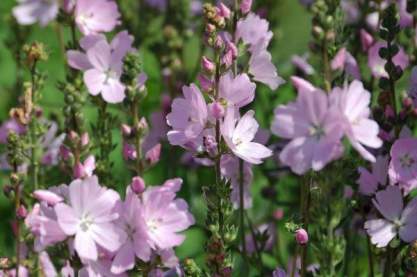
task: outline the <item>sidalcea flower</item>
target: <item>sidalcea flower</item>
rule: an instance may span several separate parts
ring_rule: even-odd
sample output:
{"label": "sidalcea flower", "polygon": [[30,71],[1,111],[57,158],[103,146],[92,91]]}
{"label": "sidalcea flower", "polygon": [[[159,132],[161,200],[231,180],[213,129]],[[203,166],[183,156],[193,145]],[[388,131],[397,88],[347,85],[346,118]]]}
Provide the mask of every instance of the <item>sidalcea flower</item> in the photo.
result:
{"label": "sidalcea flower", "polygon": [[392,147],[390,152],[391,156],[391,161],[389,165],[388,173],[391,181],[395,183],[399,183],[407,189],[408,191],[417,186],[417,138],[403,138],[395,141]]}
{"label": "sidalcea flower", "polygon": [[[223,155],[221,159],[221,173],[223,177],[230,181],[232,189],[231,196],[231,200],[235,209],[238,209],[240,204],[240,162],[238,158],[231,155]],[[253,173],[251,165],[247,162],[243,162],[243,205],[246,210],[252,206],[252,199],[250,191],[250,186],[252,182],[253,178]]]}
{"label": "sidalcea flower", "polygon": [[360,81],[354,80],[349,86],[345,86],[343,89],[338,87],[333,89],[330,96],[331,104],[336,106],[341,112],[343,116],[343,123],[346,135],[353,147],[360,153],[362,157],[372,162],[375,162],[375,158],[364,146],[372,148],[378,148],[382,146],[382,140],[378,137],[379,129],[377,122],[369,118],[371,114],[370,106],[371,96],[369,92],[365,89]]}
{"label": "sidalcea flower", "polygon": [[93,173],[96,168],[95,159],[96,158],[92,155],[91,155],[87,157],[87,159],[83,162],[85,163],[78,162],[74,167],[73,172],[74,178],[78,179],[81,178],[89,177],[93,176]]}
{"label": "sidalcea flower", "polygon": [[360,176],[357,182],[359,185],[359,192],[364,195],[373,195],[378,189],[386,186],[387,185],[388,173],[387,174],[388,168],[389,160],[388,156],[377,156],[376,162],[372,164],[372,172],[370,172],[366,169],[360,166],[358,169]]}
{"label": "sidalcea flower", "polygon": [[125,86],[121,83],[120,78],[122,71],[123,59],[126,54],[132,50],[133,37],[125,31],[119,33],[115,36],[110,45],[106,40],[104,36],[98,35],[92,35],[84,37],[80,42],[80,46],[87,53],[71,50],[67,52],[68,63],[72,68],[84,71],[84,81],[90,94],[95,96],[100,94],[105,101],[109,103],[119,103],[123,101],[125,97]]}
{"label": "sidalcea flower", "polygon": [[193,217],[189,211],[187,203],[182,199],[176,198],[176,193],[181,189],[182,180],[180,178],[168,180],[161,186],[148,187],[143,193],[141,198],[138,216],[137,215],[138,225],[142,230],[137,233],[140,237],[139,241],[143,243],[140,250],[145,252],[151,250],[166,250],[179,245],[184,241],[185,237],[181,232],[187,229],[195,222]]}
{"label": "sidalcea flower", "polygon": [[119,200],[119,195],[114,191],[100,186],[96,175],[82,180],[78,179],[73,181],[69,186],[69,203],[60,203],[54,206],[57,217],[57,222],[67,236],[75,236],[74,244],[74,248],[79,256],[84,259],[94,260],[98,260],[98,246],[110,251],[117,251],[126,239],[126,234],[115,224],[115,220],[120,216],[115,210],[116,204]]}
{"label": "sidalcea flower", "polygon": [[240,108],[249,104],[254,100],[255,94],[256,85],[251,82],[247,74],[240,74],[234,77],[232,72],[228,70],[228,72],[221,76],[219,82],[219,93],[220,97],[226,101],[228,105],[236,106],[236,108]]}
{"label": "sidalcea flower", "polygon": [[85,35],[95,34],[105,32],[109,32],[113,30],[116,26],[120,24],[119,20],[120,16],[116,2],[112,0],[77,0],[75,8],[75,21],[80,31]]}
{"label": "sidalcea flower", "polygon": [[172,130],[168,132],[167,136],[170,144],[183,146],[190,143],[201,140],[201,136],[208,119],[207,105],[202,94],[196,85],[192,84],[189,86],[183,86],[183,92],[184,98],[175,98],[172,104],[172,111],[167,116],[167,124],[172,127]]}
{"label": "sidalcea flower", "polygon": [[373,201],[374,205],[384,218],[380,219],[373,219],[366,221],[364,226],[368,234],[371,238],[371,242],[380,248],[382,247],[386,247],[391,240],[398,234],[401,240],[408,243],[412,242],[417,239],[417,198],[415,198],[409,202],[405,208],[404,208],[402,192],[398,186],[388,186],[385,190],[377,192]]}
{"label": "sidalcea flower", "polygon": [[[368,51],[368,65],[371,70],[372,75],[376,78],[384,77],[388,77],[387,73],[384,68],[386,61],[379,56],[379,50],[387,44],[383,42],[376,42]],[[393,59],[393,63],[398,66],[403,70],[408,66],[409,62],[409,58],[401,46],[399,52],[395,55]]]}
{"label": "sidalcea flower", "polygon": [[18,6],[14,7],[12,12],[18,23],[22,25],[29,25],[33,24],[37,22],[42,26],[46,26],[49,22],[53,20],[57,17],[59,9],[59,0],[18,0],[19,4]]}
{"label": "sidalcea flower", "polygon": [[271,129],[273,133],[280,137],[292,140],[284,147],[279,156],[281,162],[290,167],[293,172],[302,175],[310,169],[318,171],[331,161],[338,158],[343,153],[343,148],[340,141],[343,135],[343,129],[341,125],[342,120],[337,109],[329,106],[329,101],[326,94],[322,91],[315,88],[306,81],[299,81],[293,78],[298,88],[298,96],[296,102],[278,106],[275,110],[275,115]]}
{"label": "sidalcea flower", "polygon": [[274,34],[269,30],[269,24],[267,20],[261,18],[260,16],[253,13],[249,13],[245,18],[238,21],[236,29],[236,34],[237,40],[242,39],[245,45],[249,45],[249,51],[253,52],[259,46],[262,50],[267,48],[268,45]]}
{"label": "sidalcea flower", "polygon": [[221,133],[227,145],[235,155],[249,163],[254,164],[259,164],[263,162],[263,159],[270,157],[272,155],[272,151],[263,145],[253,141],[254,138],[258,130],[259,126],[257,122],[254,118],[254,111],[250,110],[236,122],[236,110],[233,108],[228,108],[225,118],[221,126]]}

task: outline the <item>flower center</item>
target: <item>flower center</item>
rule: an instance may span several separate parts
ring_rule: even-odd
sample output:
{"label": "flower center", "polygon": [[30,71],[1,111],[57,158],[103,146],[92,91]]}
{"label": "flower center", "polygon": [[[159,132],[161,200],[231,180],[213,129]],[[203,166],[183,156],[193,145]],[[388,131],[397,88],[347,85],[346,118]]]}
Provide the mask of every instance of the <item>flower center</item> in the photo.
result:
{"label": "flower center", "polygon": [[409,154],[406,154],[401,157],[400,158],[400,162],[402,167],[407,168],[409,168],[414,165],[415,161]]}
{"label": "flower center", "polygon": [[116,72],[114,72],[114,71],[110,69],[105,72],[105,77],[104,84],[108,84],[108,82],[111,78],[112,79],[116,78]]}
{"label": "flower center", "polygon": [[80,221],[79,225],[80,229],[84,232],[87,232],[92,224],[93,224],[93,222],[89,216],[88,214],[84,215],[83,215]]}
{"label": "flower center", "polygon": [[152,231],[152,233],[156,232],[156,231],[161,223],[162,223],[162,219],[160,218],[156,218],[158,219],[151,219],[147,221],[147,226],[151,233]]}
{"label": "flower center", "polygon": [[312,125],[310,128],[310,136],[314,137],[318,140],[320,140],[326,134],[324,128],[322,126],[318,125]]}

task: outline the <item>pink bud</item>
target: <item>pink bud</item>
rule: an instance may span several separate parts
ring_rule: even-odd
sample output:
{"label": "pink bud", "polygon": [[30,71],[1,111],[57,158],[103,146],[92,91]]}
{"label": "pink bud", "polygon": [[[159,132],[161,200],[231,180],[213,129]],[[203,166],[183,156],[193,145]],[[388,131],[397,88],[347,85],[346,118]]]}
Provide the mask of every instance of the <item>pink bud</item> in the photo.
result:
{"label": "pink bud", "polygon": [[154,165],[155,164],[159,161],[161,152],[161,144],[158,144],[156,145],[146,152],[145,156],[147,161],[148,161],[150,165]]}
{"label": "pink bud", "polygon": [[408,109],[408,108],[412,107],[413,103],[413,100],[409,97],[407,97],[403,99],[403,103],[404,107]]}
{"label": "pink bud", "polygon": [[273,218],[276,220],[281,220],[283,218],[284,214],[284,213],[283,209],[279,208],[277,209],[273,212]]}
{"label": "pink bud", "polygon": [[78,179],[83,177],[84,175],[84,167],[82,163],[78,162],[79,163],[76,163],[73,169],[73,174],[74,178]]}
{"label": "pink bud", "polygon": [[42,201],[47,203],[48,205],[53,206],[58,203],[63,201],[63,198],[55,193],[48,190],[37,190],[33,192],[34,199],[35,197],[37,200],[42,202]]}
{"label": "pink bud", "polygon": [[127,160],[136,160],[137,156],[137,154],[134,146],[131,145],[127,143],[124,143],[123,146],[123,151],[122,149],[124,159]]}
{"label": "pink bud", "polygon": [[131,188],[134,193],[139,194],[143,193],[145,190],[145,183],[143,179],[139,176],[132,177]]}
{"label": "pink bud", "polygon": [[374,42],[374,39],[371,34],[369,34],[366,30],[362,29],[360,31],[360,38],[362,49],[365,52],[369,49]]}
{"label": "pink bud", "polygon": [[222,63],[223,64],[227,66],[228,67],[232,65],[233,61],[233,56],[232,51],[228,50],[222,57],[221,59]]}
{"label": "pink bud", "polygon": [[301,228],[295,232],[295,238],[298,244],[303,245],[307,244],[308,240],[309,240],[308,235],[308,234],[305,229]]}
{"label": "pink bud", "polygon": [[81,146],[83,146],[83,147],[88,145],[89,143],[89,136],[88,132],[86,132],[82,134],[81,137]]}
{"label": "pink bud", "polygon": [[206,31],[207,33],[211,33],[215,31],[216,29],[215,25],[211,24],[207,24],[206,27]]}
{"label": "pink bud", "polygon": [[387,105],[385,108],[384,114],[386,118],[393,118],[395,117],[395,113],[393,108],[391,107],[393,106]]}
{"label": "pink bud", "polygon": [[132,131],[132,129],[129,125],[125,124],[122,124],[121,127],[122,132],[123,136],[127,137],[131,135]]}
{"label": "pink bud", "polygon": [[61,152],[59,152],[61,157],[64,161],[69,159],[71,154],[70,150],[64,145],[61,145],[59,151]]}
{"label": "pink bud", "polygon": [[224,46],[224,40],[220,37],[222,36],[217,36],[215,42],[215,47],[218,49],[222,49]]}
{"label": "pink bud", "polygon": [[145,117],[142,117],[139,122],[136,127],[137,131],[141,131],[142,132],[148,130],[149,127]]}
{"label": "pink bud", "polygon": [[79,137],[77,133],[74,131],[70,131],[68,136],[70,141],[73,142],[74,142],[78,141]]}
{"label": "pink bud", "polygon": [[233,58],[237,58],[238,54],[238,50],[236,46],[233,42],[229,41],[228,41],[227,45],[228,51],[230,51],[232,55]]}
{"label": "pink bud", "polygon": [[304,79],[301,78],[296,76],[292,76],[291,79],[293,86],[299,91],[310,91],[310,92],[315,90],[315,87],[309,82]]}
{"label": "pink bud", "polygon": [[204,70],[210,73],[213,73],[215,71],[215,67],[216,67],[214,63],[209,59],[207,57],[203,56],[202,58],[201,65]]}
{"label": "pink bud", "polygon": [[378,135],[381,139],[388,142],[392,141],[393,138],[391,134],[382,129],[380,129],[380,131]]}
{"label": "pink bud", "polygon": [[23,219],[28,215],[26,214],[28,214],[26,209],[25,206],[21,205],[20,205],[16,212],[16,213],[18,217],[18,218]]}
{"label": "pink bud", "polygon": [[211,90],[213,86],[213,82],[204,75],[203,74],[199,74],[198,77],[198,79],[200,83],[200,85],[203,91],[209,91]]}
{"label": "pink bud", "polygon": [[208,105],[208,109],[211,116],[216,119],[220,119],[224,116],[225,112],[225,110],[222,104],[218,102],[213,102]]}
{"label": "pink bud", "polygon": [[339,70],[337,69],[343,70],[345,66],[346,58],[346,48],[341,48],[334,57],[331,62],[331,66],[332,70]]}
{"label": "pink bud", "polygon": [[219,12],[220,12],[219,15],[227,19],[229,19],[231,15],[231,11],[230,10],[226,5],[221,2],[218,6]]}
{"label": "pink bud", "polygon": [[252,4],[252,0],[242,0],[241,4],[240,5],[240,9],[242,13],[242,14],[246,14],[251,10]]}

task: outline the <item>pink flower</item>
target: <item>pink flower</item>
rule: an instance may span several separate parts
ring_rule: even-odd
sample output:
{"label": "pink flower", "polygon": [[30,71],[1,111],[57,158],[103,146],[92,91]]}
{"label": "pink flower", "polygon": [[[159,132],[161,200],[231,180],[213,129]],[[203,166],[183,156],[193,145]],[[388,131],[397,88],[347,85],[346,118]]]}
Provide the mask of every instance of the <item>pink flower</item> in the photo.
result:
{"label": "pink flower", "polygon": [[274,134],[283,138],[292,139],[281,152],[279,157],[281,162],[290,167],[293,172],[300,175],[311,169],[318,171],[331,161],[340,157],[343,151],[343,147],[340,142],[343,135],[343,130],[339,113],[335,108],[329,106],[329,101],[325,93],[315,88],[304,80],[298,88],[298,97],[296,101],[285,105],[278,106],[275,110],[275,117],[271,129]]}
{"label": "pink flower", "polygon": [[139,250],[143,251],[167,249],[180,245],[184,241],[185,236],[179,233],[187,229],[195,222],[193,217],[189,211],[187,203],[182,199],[176,198],[176,192],[180,191],[182,180],[177,178],[168,180],[161,186],[148,187],[142,195],[139,211],[138,220],[138,224],[142,229],[139,241],[144,243]]}
{"label": "pink flower", "polygon": [[[382,42],[376,42],[368,51],[368,65],[371,70],[372,75],[376,78],[384,77],[388,77],[388,76],[384,68],[386,61],[379,56],[379,49],[386,46],[386,43]],[[400,66],[403,70],[408,66],[409,62],[409,58],[401,46],[400,49],[396,56],[393,57],[393,62],[396,66]]]}
{"label": "pink flower", "polygon": [[119,20],[120,14],[118,10],[117,5],[114,1],[110,0],[77,0],[75,11],[75,21],[80,31],[85,35],[95,34],[105,32],[109,32],[113,30],[116,26],[120,24]]}
{"label": "pink flower", "polygon": [[30,25],[39,22],[41,26],[45,26],[51,21],[55,19],[58,14],[59,8],[59,0],[47,0],[49,1],[41,0],[19,0],[19,5],[13,8],[12,12],[18,23],[22,25]]}
{"label": "pink flower", "polygon": [[340,110],[344,117],[345,132],[353,147],[366,159],[372,162],[375,162],[375,158],[364,146],[372,148],[378,148],[382,146],[382,140],[378,137],[379,129],[378,123],[369,118],[371,114],[370,106],[371,96],[369,92],[365,89],[360,81],[355,80],[348,86],[346,86],[342,89],[337,87],[332,90],[330,98],[333,106],[334,105]]}
{"label": "pink flower", "polygon": [[[230,181],[232,187],[231,200],[235,209],[238,209],[240,205],[240,162],[238,158],[232,155],[223,155],[221,161],[221,173],[223,177]],[[252,199],[250,191],[250,186],[252,183],[253,178],[253,174],[251,164],[243,161],[243,204],[245,209],[249,209],[252,205]]]}
{"label": "pink flower", "polygon": [[398,186],[388,186],[385,190],[377,192],[373,201],[374,205],[384,218],[380,219],[373,219],[366,221],[364,227],[371,238],[371,242],[380,248],[382,247],[386,247],[391,240],[398,234],[401,240],[408,243],[412,242],[417,239],[417,198],[415,198],[409,202],[405,208],[403,208],[403,200],[401,191]]}
{"label": "pink flower", "polygon": [[81,48],[87,52],[85,54],[81,52],[72,50],[67,52],[68,63],[72,68],[84,71],[84,81],[90,94],[95,96],[100,94],[105,101],[109,103],[121,103],[125,97],[125,87],[120,81],[120,77],[122,73],[123,57],[130,51],[132,51],[132,46],[133,38],[125,31],[117,34],[109,45],[103,36],[99,35],[92,35],[84,37],[80,42]]}
{"label": "pink flower", "polygon": [[250,81],[249,77],[245,74],[240,74],[234,77],[232,72],[228,70],[228,72],[221,76],[219,82],[219,91],[220,97],[227,101],[228,105],[232,105],[236,107],[236,108],[240,108],[249,104],[254,100],[256,85]]}
{"label": "pink flower", "polygon": [[260,143],[252,142],[258,130],[259,126],[254,117],[254,111],[250,110],[241,118],[236,123],[236,112],[234,108],[228,108],[225,118],[221,126],[221,133],[227,145],[235,155],[249,163],[254,164],[259,164],[263,162],[262,160],[271,156],[272,155],[272,151]]}
{"label": "pink flower", "polygon": [[346,49],[347,48],[341,48],[331,62],[331,66],[332,70],[340,70],[345,71],[347,75],[351,76],[352,78],[360,80],[361,79],[361,75],[359,69],[359,67],[356,60]]}
{"label": "pink flower", "polygon": [[197,86],[192,83],[190,87],[184,86],[183,89],[184,98],[175,98],[172,104],[172,111],[167,116],[167,124],[173,128],[167,134],[169,142],[173,145],[184,145],[191,142],[191,143],[196,141],[201,140],[201,136],[207,122],[208,116],[207,106],[203,96]]}
{"label": "pink flower", "polygon": [[117,251],[126,239],[126,234],[114,222],[120,215],[114,211],[117,202],[120,196],[114,191],[100,186],[96,175],[82,180],[78,179],[72,182],[69,186],[69,204],[61,203],[55,205],[55,209],[59,225],[67,236],[75,236],[74,247],[78,255],[83,259],[98,260],[98,245],[109,251]]}
{"label": "pink flower", "polygon": [[377,156],[376,162],[372,164],[372,172],[370,172],[366,169],[360,166],[358,169],[360,176],[357,182],[359,185],[359,193],[366,195],[373,195],[377,191],[378,187],[385,187],[387,184],[387,179],[388,173],[387,175],[389,160],[388,156]]}
{"label": "pink flower", "polygon": [[390,152],[391,156],[391,160],[388,172],[390,179],[393,183],[399,183],[406,187],[410,190],[417,186],[417,139],[413,138],[403,138],[395,141],[392,147]]}

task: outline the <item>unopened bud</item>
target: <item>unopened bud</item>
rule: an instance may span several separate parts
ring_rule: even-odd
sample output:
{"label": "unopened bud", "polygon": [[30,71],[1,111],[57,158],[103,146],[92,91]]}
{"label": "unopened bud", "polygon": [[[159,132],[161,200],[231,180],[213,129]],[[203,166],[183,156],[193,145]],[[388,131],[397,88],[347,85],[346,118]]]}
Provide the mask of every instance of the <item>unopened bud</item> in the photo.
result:
{"label": "unopened bud", "polygon": [[246,14],[251,10],[252,4],[253,1],[251,0],[242,0],[241,4],[240,5],[240,9],[242,13],[242,14]]}
{"label": "unopened bud", "polygon": [[81,137],[81,146],[84,147],[88,145],[89,143],[89,136],[88,132],[86,132],[82,134]]}
{"label": "unopened bud", "polygon": [[137,194],[140,194],[144,192],[146,187],[145,184],[144,180],[139,176],[136,176],[132,178],[131,187],[132,191]]}
{"label": "unopened bud", "polygon": [[216,67],[214,63],[215,62],[213,62],[209,59],[207,57],[203,56],[202,58],[201,65],[204,70],[209,73],[213,73],[214,72]]}
{"label": "unopened bud", "polygon": [[128,137],[130,136],[132,132],[132,128],[128,125],[126,124],[122,124],[121,127],[121,129],[123,136]]}
{"label": "unopened bud", "polygon": [[216,119],[220,119],[223,118],[224,114],[225,114],[225,110],[222,104],[218,102],[213,102],[208,105],[209,112],[212,117]]}
{"label": "unopened bud", "polygon": [[16,212],[17,217],[20,219],[24,219],[27,215],[27,213],[28,215],[27,210],[24,205],[20,205]]}
{"label": "unopened bud", "polygon": [[295,238],[298,244],[303,245],[307,244],[307,243],[309,239],[308,234],[306,230],[302,228],[299,228],[295,233]]}
{"label": "unopened bud", "polygon": [[213,82],[204,75],[203,74],[199,74],[198,79],[200,83],[200,85],[203,91],[211,91],[213,87]]}
{"label": "unopened bud", "polygon": [[230,10],[226,5],[221,2],[218,6],[220,16],[225,17],[223,18],[229,19],[231,15],[231,11]]}

